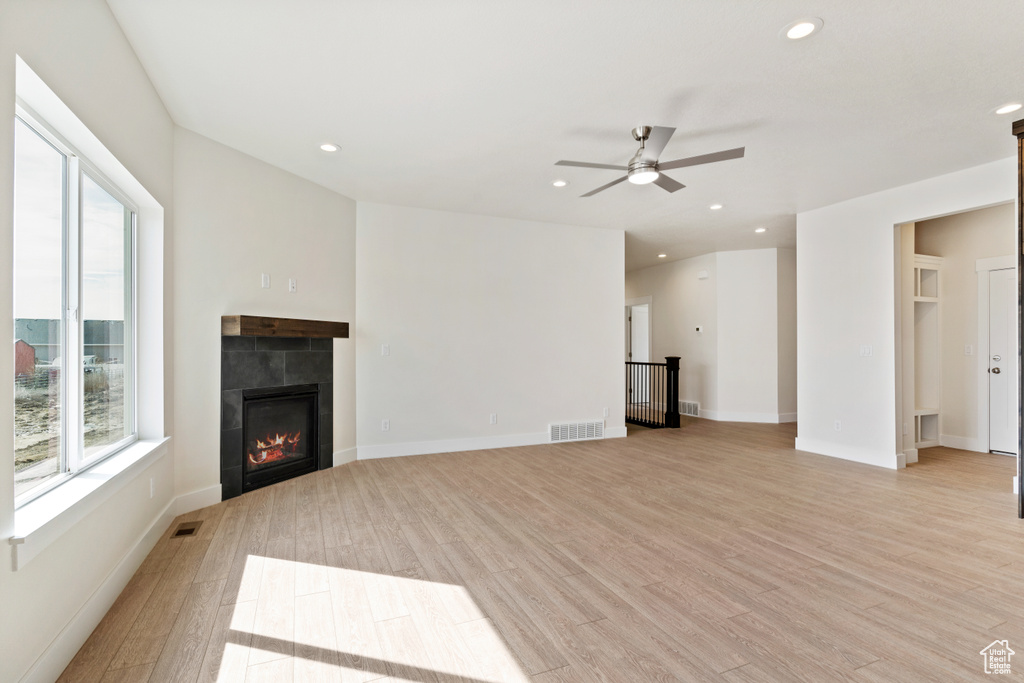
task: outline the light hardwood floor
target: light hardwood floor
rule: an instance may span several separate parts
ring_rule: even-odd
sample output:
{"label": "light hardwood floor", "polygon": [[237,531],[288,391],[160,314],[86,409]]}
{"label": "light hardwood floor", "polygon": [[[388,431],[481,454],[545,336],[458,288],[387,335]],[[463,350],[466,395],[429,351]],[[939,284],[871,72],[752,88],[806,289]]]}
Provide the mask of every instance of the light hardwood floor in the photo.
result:
{"label": "light hardwood floor", "polygon": [[[984,679],[981,650],[997,638],[1024,653],[1024,524],[1017,520],[1011,486],[1014,459],[939,448],[922,451],[921,463],[902,471],[891,471],[793,451],[793,425],[742,425],[686,420],[680,430],[638,430],[625,439],[359,462],[280,484],[184,516],[175,521],[203,520],[193,538],[162,538],[60,681],[537,681],[940,681]],[[1024,672],[1024,654],[1012,665]]]}

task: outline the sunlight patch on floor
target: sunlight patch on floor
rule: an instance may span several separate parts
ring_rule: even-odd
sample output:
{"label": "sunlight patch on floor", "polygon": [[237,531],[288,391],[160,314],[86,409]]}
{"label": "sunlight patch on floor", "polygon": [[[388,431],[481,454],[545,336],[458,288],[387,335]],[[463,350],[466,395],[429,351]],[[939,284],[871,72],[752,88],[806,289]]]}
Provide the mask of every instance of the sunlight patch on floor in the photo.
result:
{"label": "sunlight patch on floor", "polygon": [[286,669],[294,681],[373,681],[386,677],[392,681],[419,681],[441,677],[456,677],[479,682],[529,681],[490,620],[486,618],[463,586],[264,556],[248,556],[239,590],[239,601],[233,607],[218,668],[217,681],[237,680],[241,672],[246,680],[284,677]]}

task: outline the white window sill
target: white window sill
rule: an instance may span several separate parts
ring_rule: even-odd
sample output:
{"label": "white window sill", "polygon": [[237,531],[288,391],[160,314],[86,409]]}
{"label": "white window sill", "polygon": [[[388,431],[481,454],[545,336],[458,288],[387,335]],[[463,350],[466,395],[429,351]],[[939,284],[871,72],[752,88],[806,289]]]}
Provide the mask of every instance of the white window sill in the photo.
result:
{"label": "white window sill", "polygon": [[65,533],[75,524],[106,501],[139,473],[168,451],[169,436],[158,440],[139,441],[32,501],[15,511],[15,535],[9,539],[12,549],[12,570],[17,571]]}

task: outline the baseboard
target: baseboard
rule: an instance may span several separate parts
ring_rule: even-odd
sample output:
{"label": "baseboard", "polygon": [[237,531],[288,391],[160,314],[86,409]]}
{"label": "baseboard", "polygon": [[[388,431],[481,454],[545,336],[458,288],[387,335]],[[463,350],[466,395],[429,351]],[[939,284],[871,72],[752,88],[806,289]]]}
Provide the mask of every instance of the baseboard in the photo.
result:
{"label": "baseboard", "polygon": [[915,448],[911,449],[904,449],[905,460],[905,464],[914,464],[918,462],[919,456],[918,449]]}
{"label": "baseboard", "polygon": [[333,452],[333,467],[337,467],[354,461],[357,459],[357,448],[355,447],[345,449]]}
{"label": "baseboard", "polygon": [[982,448],[976,438],[965,437],[954,435],[941,434],[939,438],[939,442],[941,446],[963,450],[979,452],[988,452],[988,448]]}
{"label": "baseboard", "polygon": [[904,469],[907,464],[907,459],[905,453],[896,453],[896,469]]}
{"label": "baseboard", "polygon": [[82,607],[58,634],[21,679],[21,683],[51,683],[59,678],[61,674],[107,613],[146,557],[175,518],[179,497],[169,502],[111,571]]}
{"label": "baseboard", "polygon": [[357,459],[360,460],[440,453],[514,447],[549,443],[550,437],[548,432],[540,432],[489,437],[477,437],[376,445],[358,446]]}
{"label": "baseboard", "polygon": [[[361,460],[418,455],[527,446],[550,443],[550,433],[546,432],[515,434],[487,437],[478,437],[389,444],[357,446],[357,459]],[[626,434],[626,426],[605,429],[605,438],[624,438]]]}
{"label": "baseboard", "polygon": [[779,414],[778,419],[778,423],[793,423],[798,421],[798,415],[795,411],[790,413],[783,413]]}
{"label": "baseboard", "polygon": [[180,495],[174,499],[174,516],[180,515],[189,512],[213,505],[222,501],[222,489],[220,483],[206,488],[197,490],[186,494]]}
{"label": "baseboard", "polygon": [[[788,413],[784,414],[770,413],[726,411],[718,411],[706,410],[702,408],[700,411],[700,417],[716,421],[731,422],[764,423],[775,424],[783,422],[792,422],[796,421],[796,413]],[[792,416],[792,419],[783,419],[788,416]]]}
{"label": "baseboard", "polygon": [[900,469],[900,463],[895,453],[883,453],[820,440],[797,437],[795,441],[795,448],[800,451],[858,462],[890,469]]}

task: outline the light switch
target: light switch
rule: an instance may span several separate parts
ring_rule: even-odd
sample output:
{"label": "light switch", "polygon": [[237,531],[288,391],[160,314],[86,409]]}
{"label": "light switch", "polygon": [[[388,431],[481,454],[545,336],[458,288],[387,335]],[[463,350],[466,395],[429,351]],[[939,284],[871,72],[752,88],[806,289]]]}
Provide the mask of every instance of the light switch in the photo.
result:
{"label": "light switch", "polygon": [[261,274],[261,287],[265,289],[269,289],[271,285],[270,282],[270,275],[265,273]]}
{"label": "light switch", "polygon": [[289,286],[288,291],[291,293],[297,293],[297,280],[294,278],[289,278]]}
{"label": "light switch", "polygon": [[964,355],[967,356],[972,356],[973,354],[973,349],[972,345],[967,344],[969,345],[965,345],[964,350]]}
{"label": "light switch", "polygon": [[389,356],[390,354],[390,348],[388,344],[382,344],[381,347],[381,355],[384,356]]}
{"label": "light switch", "polygon": [[863,357],[869,357],[873,355],[873,350],[871,345],[860,345],[860,355]]}

